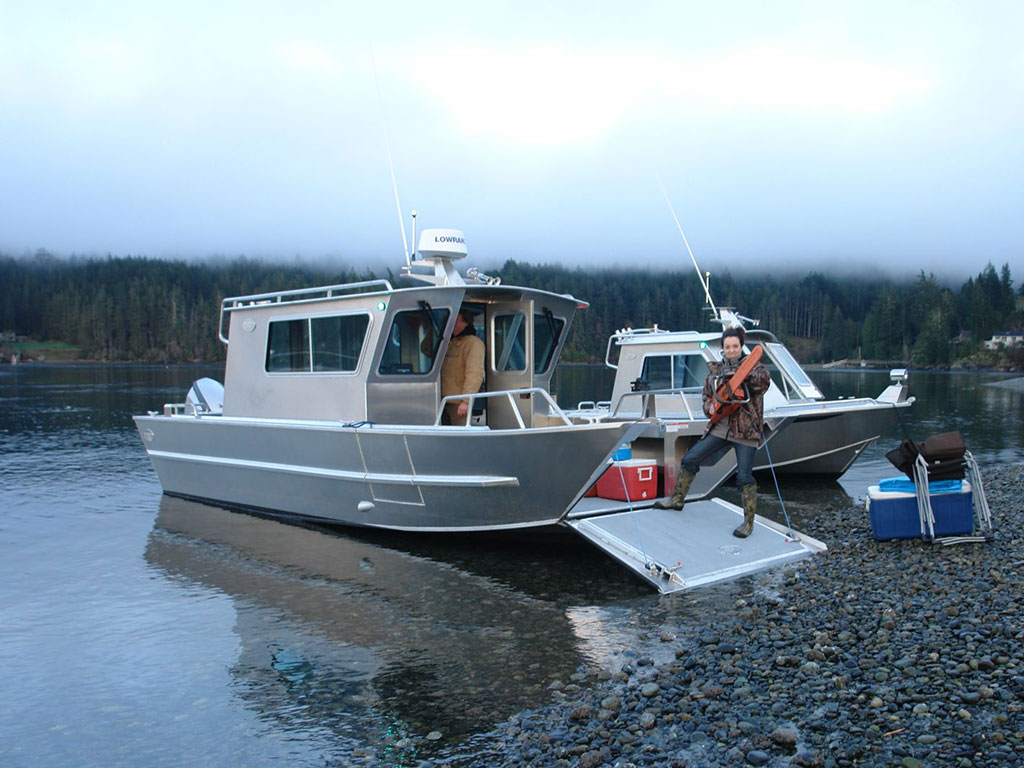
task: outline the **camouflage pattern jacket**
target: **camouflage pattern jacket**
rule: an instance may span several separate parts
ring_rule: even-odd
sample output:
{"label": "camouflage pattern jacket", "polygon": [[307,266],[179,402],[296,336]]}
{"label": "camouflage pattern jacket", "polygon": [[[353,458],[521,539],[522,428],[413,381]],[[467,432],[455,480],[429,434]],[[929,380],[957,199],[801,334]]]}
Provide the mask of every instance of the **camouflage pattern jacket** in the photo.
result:
{"label": "camouflage pattern jacket", "polygon": [[[728,437],[759,442],[762,440],[763,416],[763,395],[770,386],[770,375],[766,368],[759,363],[753,369],[744,381],[750,396],[749,402],[741,406],[729,416]],[[705,381],[703,391],[703,408],[705,415],[710,415],[710,410],[714,400],[714,389],[713,384],[715,377],[721,375],[730,376],[742,362],[745,356],[741,356],[735,363],[708,362],[709,374]],[[705,434],[713,428],[710,423]]]}

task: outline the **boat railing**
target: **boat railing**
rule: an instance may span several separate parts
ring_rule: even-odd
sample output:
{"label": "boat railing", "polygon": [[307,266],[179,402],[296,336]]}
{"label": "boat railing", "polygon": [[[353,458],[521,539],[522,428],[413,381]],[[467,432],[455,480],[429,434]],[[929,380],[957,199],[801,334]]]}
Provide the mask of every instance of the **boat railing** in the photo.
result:
{"label": "boat railing", "polygon": [[[455,394],[444,397],[441,401],[434,425],[440,425],[442,415],[448,402],[459,400],[469,400],[469,410],[471,414],[476,400],[503,397],[507,398],[518,424],[519,429],[527,429],[517,406],[516,397],[539,395],[545,400],[552,413],[563,421],[566,426],[573,426],[572,422],[545,389],[538,387],[525,388],[508,390],[500,390],[472,393]],[[472,420],[467,418],[466,427],[470,426]]]}
{"label": "boat railing", "polygon": [[688,340],[700,338],[701,334],[696,331],[673,331],[660,328],[655,324],[653,327],[636,329],[630,328],[623,329],[611,334],[607,344],[605,362],[606,366],[612,369],[617,369],[617,363],[611,362],[612,351],[616,344],[625,341],[640,337],[674,335],[678,337],[684,337]]}
{"label": "boat railing", "polygon": [[[163,407],[163,414],[166,416],[195,416],[197,419],[203,415],[215,415],[213,410],[206,406],[200,403],[184,402],[186,403],[165,403]],[[149,415],[157,415],[151,411]]]}
{"label": "boat railing", "polygon": [[702,388],[666,388],[657,389],[630,391],[621,393],[615,401],[614,406],[609,409],[609,418],[619,417],[620,408],[627,398],[636,397],[641,397],[641,411],[648,416],[655,416],[657,408],[650,405],[655,401],[646,398],[660,396],[679,396],[688,420],[706,419],[702,409],[699,415],[695,413],[688,400],[686,395],[700,392]]}
{"label": "boat railing", "polygon": [[371,280],[301,289],[297,289],[226,298],[222,300],[219,327],[218,331],[220,340],[227,345],[228,341],[224,326],[226,317],[234,310],[260,305],[288,303],[306,303],[331,300],[349,295],[366,295],[389,294],[394,290],[390,282],[384,278]]}

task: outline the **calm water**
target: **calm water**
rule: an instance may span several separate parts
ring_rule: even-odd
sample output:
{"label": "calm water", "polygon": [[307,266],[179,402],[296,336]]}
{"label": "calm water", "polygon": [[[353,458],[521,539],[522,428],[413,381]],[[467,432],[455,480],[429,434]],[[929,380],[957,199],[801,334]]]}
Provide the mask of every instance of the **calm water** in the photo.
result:
{"label": "calm water", "polygon": [[[131,423],[130,415],[181,400],[192,379],[220,373],[212,367],[26,365],[0,370],[0,766],[340,765],[373,754],[385,765],[414,765],[426,758],[444,765],[479,748],[472,736],[512,713],[550,700],[549,685],[588,667],[614,668],[638,653],[667,660],[674,646],[659,639],[664,632],[683,637],[699,628],[716,606],[758,590],[761,580],[749,579],[662,599],[584,542],[525,546],[412,539],[386,535],[356,537],[289,525],[164,497]],[[904,421],[915,438],[957,428],[981,464],[1020,462],[1024,445],[1024,394],[985,385],[1007,375],[915,373],[910,381],[918,401]],[[788,483],[781,488],[788,512],[813,535],[813,518],[828,506],[863,497],[867,485],[895,473],[881,455],[902,438],[896,425],[839,483]],[[599,368],[565,368],[556,377],[560,403],[608,397],[611,373]],[[827,395],[878,394],[888,382],[885,373],[829,372],[813,374]],[[436,729],[443,737],[424,743],[422,737]],[[782,507],[765,501],[770,514]]]}

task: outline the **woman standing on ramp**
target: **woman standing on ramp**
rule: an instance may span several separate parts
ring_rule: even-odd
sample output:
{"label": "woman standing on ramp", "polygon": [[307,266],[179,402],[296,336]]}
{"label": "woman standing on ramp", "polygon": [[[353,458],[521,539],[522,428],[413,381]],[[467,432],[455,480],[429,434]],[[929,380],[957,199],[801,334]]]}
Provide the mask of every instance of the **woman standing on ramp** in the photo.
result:
{"label": "woman standing on ramp", "polygon": [[752,532],[757,502],[756,498],[757,488],[753,475],[753,463],[756,452],[762,441],[763,417],[763,395],[770,386],[770,373],[758,361],[741,382],[747,397],[733,403],[722,400],[722,384],[731,380],[743,365],[746,357],[743,353],[745,331],[739,327],[726,329],[722,335],[723,362],[709,362],[709,373],[703,386],[703,411],[711,420],[702,438],[694,444],[681,460],[681,467],[673,494],[667,502],[655,502],[655,508],[682,510],[687,492],[702,464],[717,461],[730,447],[734,449],[737,463],[736,483],[741,492],[744,509],[744,521],[732,532],[735,537],[745,538]]}

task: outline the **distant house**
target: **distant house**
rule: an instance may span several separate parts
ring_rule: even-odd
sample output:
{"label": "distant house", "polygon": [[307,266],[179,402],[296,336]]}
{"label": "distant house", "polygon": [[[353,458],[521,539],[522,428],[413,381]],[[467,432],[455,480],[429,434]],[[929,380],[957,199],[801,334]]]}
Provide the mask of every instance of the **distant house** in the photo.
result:
{"label": "distant house", "polygon": [[1016,346],[1024,345],[1024,330],[1013,330],[1009,331],[999,331],[994,333],[991,339],[984,342],[985,348],[991,350]]}

